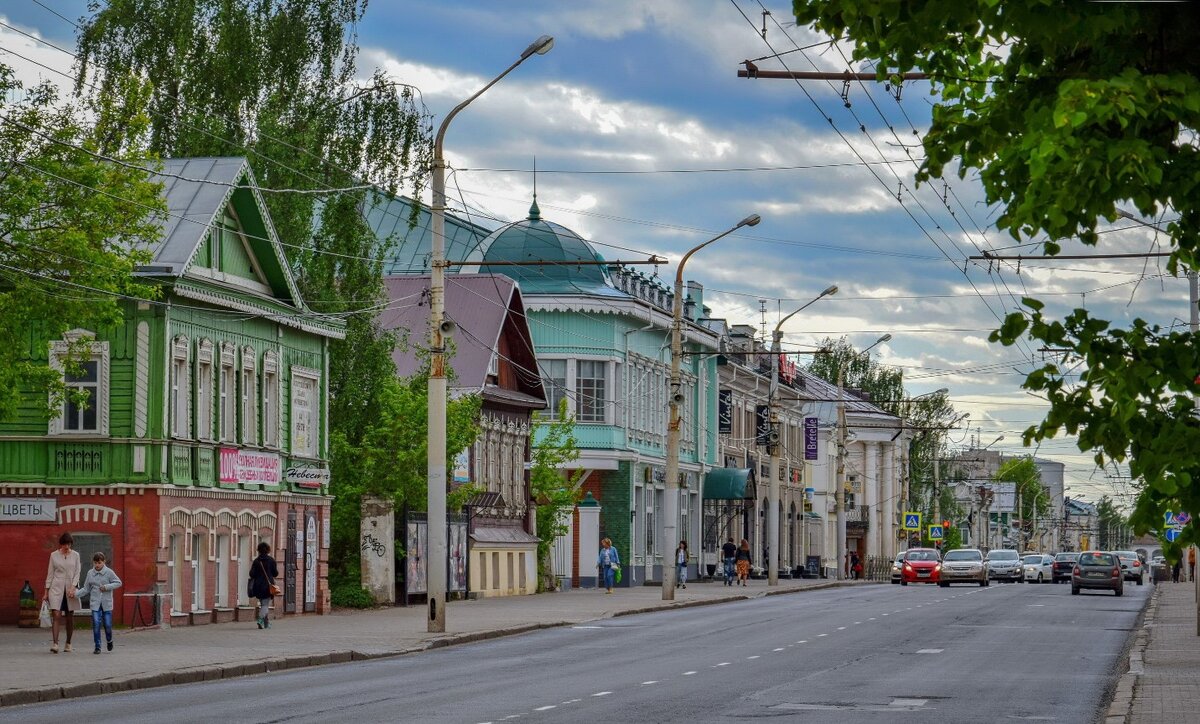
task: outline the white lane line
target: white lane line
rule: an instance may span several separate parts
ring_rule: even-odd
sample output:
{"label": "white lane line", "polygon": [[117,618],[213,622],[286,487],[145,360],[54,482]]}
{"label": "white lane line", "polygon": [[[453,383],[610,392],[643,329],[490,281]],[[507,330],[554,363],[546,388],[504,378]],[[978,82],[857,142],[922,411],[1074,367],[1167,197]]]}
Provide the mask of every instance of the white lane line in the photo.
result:
{"label": "white lane line", "polygon": [[575,699],[567,700],[561,703],[564,705],[566,705],[580,702],[583,699],[576,698]]}
{"label": "white lane line", "polygon": [[601,697],[609,695],[613,693],[614,692],[608,691],[600,691],[602,692],[595,693],[590,696],[595,697]]}
{"label": "white lane line", "polygon": [[855,621],[853,625],[859,625],[863,622],[859,621]]}
{"label": "white lane line", "polygon": [[715,667],[722,667],[730,665],[731,662],[720,662],[722,663],[718,663]]}
{"label": "white lane line", "polygon": [[572,629],[580,630],[593,629],[601,629],[605,627],[600,626],[596,626],[582,625],[580,626],[573,626]]}
{"label": "white lane line", "polygon": [[775,652],[780,652],[785,650],[784,648],[780,647],[781,648],[776,648],[772,650]]}
{"label": "white lane line", "polygon": [[842,626],[840,627],[838,627],[837,630],[842,631],[840,630],[844,630],[848,627]]}
{"label": "white lane line", "polygon": [[872,621],[878,620],[875,618],[877,617],[871,617],[867,620]]}
{"label": "white lane line", "polygon": [[928,649],[923,649],[915,651],[918,654],[938,654],[942,653],[945,649],[937,648],[932,648]]}
{"label": "white lane line", "polygon": [[807,640],[799,640],[801,641],[797,641],[796,644],[802,644],[807,643]]}
{"label": "white lane line", "polygon": [[689,676],[693,675],[697,673],[697,671],[688,671],[681,674],[684,676]]}
{"label": "white lane line", "polygon": [[759,654],[746,657],[748,661],[749,660],[752,660],[760,658]]}
{"label": "white lane line", "polygon": [[922,707],[927,703],[928,699],[902,698],[895,698],[889,705],[894,706]]}
{"label": "white lane line", "polygon": [[880,614],[883,616],[888,616],[891,614],[885,613]]}
{"label": "white lane line", "polygon": [[648,680],[650,681],[645,681],[640,684],[643,686],[647,686],[652,685],[658,683],[658,681],[656,680]]}
{"label": "white lane line", "polygon": [[548,711],[557,708],[557,705],[548,705],[540,707],[534,708],[534,712]]}
{"label": "white lane line", "polygon": [[820,634],[819,633],[818,637],[825,637],[829,635],[825,633],[824,633]]}

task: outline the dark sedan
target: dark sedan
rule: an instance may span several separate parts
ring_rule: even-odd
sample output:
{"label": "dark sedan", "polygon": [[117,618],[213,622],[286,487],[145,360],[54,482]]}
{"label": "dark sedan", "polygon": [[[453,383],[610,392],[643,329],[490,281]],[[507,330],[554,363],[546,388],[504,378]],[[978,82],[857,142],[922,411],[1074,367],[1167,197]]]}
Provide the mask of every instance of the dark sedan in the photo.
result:
{"label": "dark sedan", "polygon": [[1078,595],[1081,589],[1112,590],[1116,596],[1123,596],[1124,578],[1118,557],[1111,553],[1095,551],[1081,552],[1072,572],[1071,583],[1071,595]]}
{"label": "dark sedan", "polygon": [[1052,567],[1052,580],[1054,583],[1065,582],[1070,582],[1072,575],[1072,571],[1079,557],[1079,553],[1075,552],[1064,552],[1056,555]]}

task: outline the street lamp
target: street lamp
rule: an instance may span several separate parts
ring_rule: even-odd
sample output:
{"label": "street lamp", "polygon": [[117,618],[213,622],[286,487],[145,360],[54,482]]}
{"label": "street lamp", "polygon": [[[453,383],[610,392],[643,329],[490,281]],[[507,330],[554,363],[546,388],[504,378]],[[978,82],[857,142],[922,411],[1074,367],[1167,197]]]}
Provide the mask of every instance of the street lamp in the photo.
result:
{"label": "street lamp", "polygon": [[[838,397],[838,436],[835,497],[836,503],[836,532],[837,580],[844,580],[846,575],[845,567],[846,547],[845,484],[845,463],[846,429],[844,387],[844,364],[839,364],[837,377]],[[874,347],[891,339],[891,334],[885,334],[860,352],[852,353],[851,357],[866,353]]]}
{"label": "street lamp", "polygon": [[682,355],[683,273],[686,263],[693,254],[712,243],[745,226],[755,226],[762,220],[758,214],[753,214],[743,219],[731,228],[686,252],[677,268],[674,285],[673,316],[671,335],[671,356],[668,434],[666,456],[666,493],[664,506],[663,545],[664,558],[663,563],[662,600],[674,600],[676,564],[673,559],[668,563],[665,552],[674,550],[678,512],[678,497],[681,487],[679,483],[679,457],[681,433],[680,405],[682,401],[680,362]]}
{"label": "street lamp", "polygon": [[447,382],[445,363],[445,338],[454,331],[454,323],[444,320],[445,270],[448,264],[445,258],[444,216],[446,207],[443,142],[449,124],[457,114],[533,54],[546,54],[553,46],[553,37],[543,35],[528,46],[516,61],[477,92],[453,108],[442,121],[435,138],[432,172],[432,203],[431,207],[432,235],[430,301],[430,371],[428,381],[427,494],[427,561],[428,632],[444,632],[447,567],[446,506],[447,484],[446,446]]}
{"label": "street lamp", "polygon": [[780,489],[778,476],[779,470],[780,421],[778,411],[779,359],[781,355],[782,325],[789,319],[824,297],[836,294],[839,288],[835,285],[831,285],[821,292],[818,296],[784,317],[775,326],[772,337],[771,360],[771,379],[768,402],[768,411],[769,428],[767,445],[770,458],[769,472],[767,530],[768,572],[768,586],[778,585],[779,524],[779,501]]}

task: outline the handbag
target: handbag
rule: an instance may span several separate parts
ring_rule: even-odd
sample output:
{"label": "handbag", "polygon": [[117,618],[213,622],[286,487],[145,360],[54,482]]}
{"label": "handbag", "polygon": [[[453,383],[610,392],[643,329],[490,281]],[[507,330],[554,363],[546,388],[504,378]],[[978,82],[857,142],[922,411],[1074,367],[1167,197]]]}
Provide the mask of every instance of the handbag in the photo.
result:
{"label": "handbag", "polygon": [[622,578],[622,574],[620,566],[614,566],[614,584],[620,584]]}
{"label": "handbag", "polygon": [[43,600],[40,610],[39,617],[39,626],[42,628],[50,628],[52,625],[52,621],[49,606],[47,601]]}
{"label": "handbag", "polygon": [[263,571],[264,575],[268,582],[268,591],[272,597],[282,595],[282,590],[267,573],[264,566],[260,560],[259,565]]}

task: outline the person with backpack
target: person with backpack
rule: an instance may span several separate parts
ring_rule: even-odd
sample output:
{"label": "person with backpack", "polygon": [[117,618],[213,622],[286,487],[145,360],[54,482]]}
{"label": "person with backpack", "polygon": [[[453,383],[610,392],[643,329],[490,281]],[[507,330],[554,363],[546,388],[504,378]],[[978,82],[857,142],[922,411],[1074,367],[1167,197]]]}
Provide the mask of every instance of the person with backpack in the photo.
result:
{"label": "person with backpack", "polygon": [[606,594],[612,594],[615,577],[620,568],[620,560],[617,550],[612,545],[611,539],[606,537],[601,542],[601,549],[598,555],[597,564],[601,579],[606,588]]}
{"label": "person with backpack", "polygon": [[269,609],[275,595],[278,595],[280,591],[274,580],[279,576],[276,561],[269,555],[270,545],[264,541],[259,543],[257,550],[260,555],[251,563],[248,594],[259,601],[259,611],[256,620],[259,629],[270,628]]}
{"label": "person with backpack", "polygon": [[722,547],[722,552],[724,568],[724,582],[726,586],[733,586],[735,578],[735,566],[736,556],[738,548],[731,536]]}

